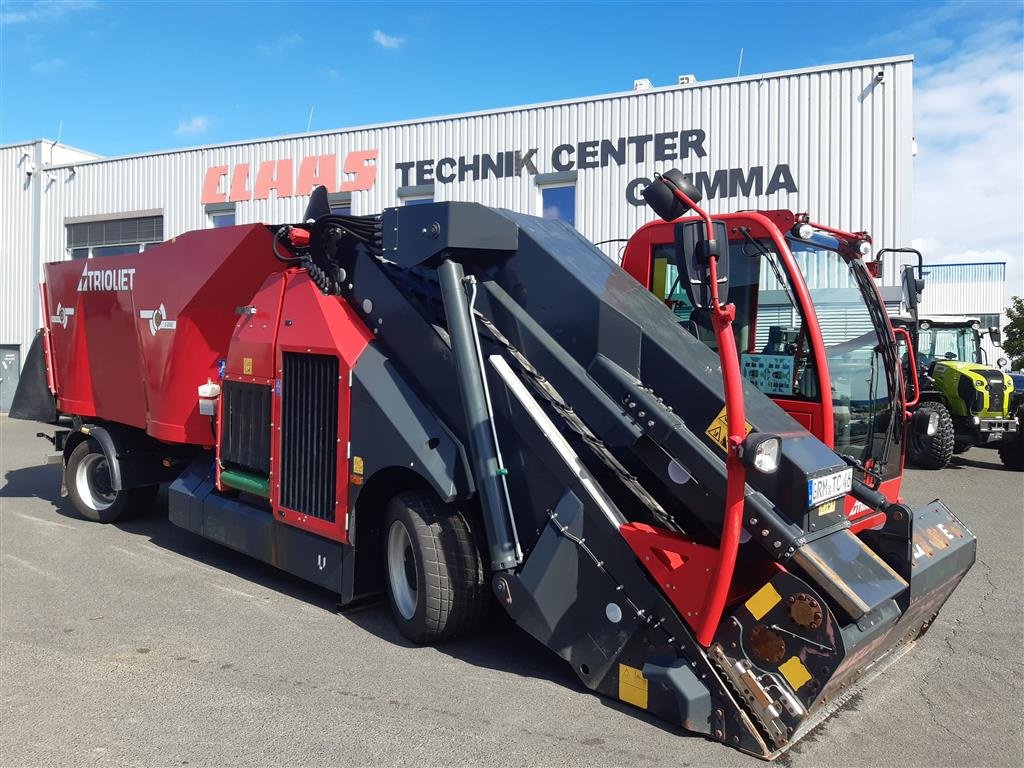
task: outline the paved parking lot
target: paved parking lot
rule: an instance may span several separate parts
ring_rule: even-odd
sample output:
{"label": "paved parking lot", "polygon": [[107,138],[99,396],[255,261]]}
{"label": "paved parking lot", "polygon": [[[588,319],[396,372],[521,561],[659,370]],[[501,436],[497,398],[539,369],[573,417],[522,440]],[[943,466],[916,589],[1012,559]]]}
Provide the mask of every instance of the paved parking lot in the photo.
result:
{"label": "paved parking lot", "polygon": [[[229,765],[332,764],[447,765],[760,765],[760,761],[677,730],[586,691],[560,660],[503,620],[479,635],[434,648],[409,647],[390,623],[386,605],[337,616],[332,595],[171,526],[157,511],[128,523],[108,527],[82,521],[58,494],[59,469],[39,464],[47,444],[33,437],[39,426],[0,417],[0,760],[2,766],[92,764]],[[1024,609],[1024,477],[1002,470],[993,452],[974,448],[941,473],[909,471],[904,492],[913,504],[941,496],[979,537],[979,560],[919,646],[858,698],[781,760],[784,765],[1014,765],[1024,764]]]}

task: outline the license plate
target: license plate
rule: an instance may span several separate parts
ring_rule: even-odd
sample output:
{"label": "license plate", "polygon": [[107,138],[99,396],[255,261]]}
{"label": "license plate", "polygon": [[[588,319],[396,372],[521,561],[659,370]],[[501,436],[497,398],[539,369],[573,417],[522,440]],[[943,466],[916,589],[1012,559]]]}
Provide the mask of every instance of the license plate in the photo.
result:
{"label": "license plate", "polygon": [[808,506],[812,507],[829,500],[843,496],[852,489],[853,468],[847,468],[828,475],[808,480]]}

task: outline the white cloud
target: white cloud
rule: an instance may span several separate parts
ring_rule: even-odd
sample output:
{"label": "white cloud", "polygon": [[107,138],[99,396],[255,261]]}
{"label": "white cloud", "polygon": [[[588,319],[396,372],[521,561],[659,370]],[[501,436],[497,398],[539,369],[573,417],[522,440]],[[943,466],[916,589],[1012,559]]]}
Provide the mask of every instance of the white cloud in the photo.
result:
{"label": "white cloud", "polygon": [[210,126],[211,121],[209,117],[201,115],[197,115],[188,119],[181,120],[176,128],[175,133],[181,135],[198,135],[206,132]]}
{"label": "white cloud", "polygon": [[31,68],[33,72],[44,74],[50,74],[61,70],[65,67],[67,63],[64,59],[56,58],[42,60],[34,63]]}
{"label": "white cloud", "polygon": [[0,25],[7,25],[27,23],[56,21],[74,12],[88,10],[96,7],[97,3],[93,0],[37,0],[33,2],[14,2],[10,0],[5,0],[0,16]]}
{"label": "white cloud", "polygon": [[914,161],[914,192],[913,233],[928,262],[1007,261],[1007,297],[1024,293],[1022,254],[1024,247],[1024,57],[1022,53],[1020,19],[1015,17],[990,17],[975,22],[965,38],[952,46],[941,62],[917,68],[914,95],[915,126],[918,154]]}
{"label": "white cloud", "polygon": [[382,47],[388,49],[398,49],[404,42],[404,38],[388,34],[380,30],[374,30],[372,37],[373,41]]}
{"label": "white cloud", "polygon": [[302,37],[298,32],[292,31],[283,33],[276,38],[273,42],[265,44],[261,44],[257,46],[257,50],[263,55],[281,54],[299,45],[302,41]]}

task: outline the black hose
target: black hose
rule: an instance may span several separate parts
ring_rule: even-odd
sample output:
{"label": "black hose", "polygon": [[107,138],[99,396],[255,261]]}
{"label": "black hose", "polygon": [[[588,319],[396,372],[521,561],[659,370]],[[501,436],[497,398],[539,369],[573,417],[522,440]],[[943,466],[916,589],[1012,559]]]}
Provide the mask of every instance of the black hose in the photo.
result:
{"label": "black hose", "polygon": [[291,264],[304,262],[306,259],[301,256],[296,256],[288,257],[282,256],[278,249],[278,244],[282,239],[282,233],[286,234],[290,229],[290,227],[280,227],[274,235],[272,247],[274,256],[280,261],[287,264]]}

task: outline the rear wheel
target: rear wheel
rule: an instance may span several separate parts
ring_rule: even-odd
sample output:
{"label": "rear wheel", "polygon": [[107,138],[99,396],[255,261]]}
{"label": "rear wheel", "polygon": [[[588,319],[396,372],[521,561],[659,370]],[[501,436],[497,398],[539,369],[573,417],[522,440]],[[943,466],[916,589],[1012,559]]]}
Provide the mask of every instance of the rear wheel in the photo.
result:
{"label": "rear wheel", "polygon": [[395,622],[404,636],[416,643],[432,643],[470,631],[479,624],[487,609],[489,598],[482,559],[468,521],[458,507],[444,504],[428,493],[408,492],[397,495],[388,505],[385,541],[385,553],[389,600]]}
{"label": "rear wheel", "polygon": [[914,431],[910,431],[907,448],[907,459],[916,466],[925,469],[941,469],[949,463],[954,451],[955,433],[951,416],[943,404],[936,402],[929,402],[918,407],[921,410],[934,412],[937,416],[938,424],[934,435],[922,435]]}
{"label": "rear wheel", "polygon": [[114,522],[135,512],[147,509],[151,506],[158,490],[157,485],[118,490],[113,490],[110,469],[107,460],[98,443],[90,438],[78,444],[71,452],[65,468],[65,484],[76,510],[86,519],[104,523]]}

